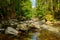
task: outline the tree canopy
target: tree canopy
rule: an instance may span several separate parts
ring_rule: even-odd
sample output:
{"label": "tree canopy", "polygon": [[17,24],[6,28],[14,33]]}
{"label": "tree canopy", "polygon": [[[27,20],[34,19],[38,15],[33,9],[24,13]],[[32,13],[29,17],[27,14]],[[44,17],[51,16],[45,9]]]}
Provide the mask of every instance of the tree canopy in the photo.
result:
{"label": "tree canopy", "polygon": [[[24,19],[31,19],[32,17],[37,17],[37,18],[40,18],[40,19],[43,18],[45,15],[50,13],[53,16],[53,18],[55,18],[55,19],[59,19],[60,17],[59,16],[60,16],[59,14],[59,11],[60,11],[60,0],[49,0],[49,1],[48,0],[35,0],[36,1],[36,5],[35,8],[32,8],[32,3],[31,3],[31,0],[0,0],[0,16],[8,17],[9,16],[9,19],[11,17],[11,18],[14,18],[15,17],[19,18],[20,19],[21,18],[23,21]],[[59,15],[59,16],[58,16]]]}

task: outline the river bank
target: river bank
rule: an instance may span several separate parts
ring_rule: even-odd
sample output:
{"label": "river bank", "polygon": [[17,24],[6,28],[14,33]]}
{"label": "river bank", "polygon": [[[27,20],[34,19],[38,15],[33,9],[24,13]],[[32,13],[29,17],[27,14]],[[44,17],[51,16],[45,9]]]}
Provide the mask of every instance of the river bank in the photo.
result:
{"label": "river bank", "polygon": [[[56,23],[54,24],[54,25],[50,25],[51,24],[51,22],[47,22],[45,23],[45,22],[42,22],[42,21],[33,21],[33,20],[21,21],[21,22],[17,22],[16,20],[15,21],[14,20],[11,20],[9,21],[9,25],[7,25],[4,23],[3,25],[5,24],[5,26],[3,27],[4,28],[6,29],[7,27],[11,27],[14,28],[16,30],[21,32],[21,34],[19,34],[20,36],[18,36],[17,40],[57,40],[57,39],[60,40],[60,26],[58,27],[58,26],[55,27],[55,26],[54,26],[55,24],[58,24]],[[16,38],[14,37],[14,35],[12,35],[13,37],[9,36],[10,34],[8,35],[8,34],[4,34],[4,33],[1,36],[0,38],[1,40],[4,40],[5,36],[8,36],[6,38],[8,38],[8,39],[5,40],[11,39],[12,40],[13,39],[13,40],[16,40]],[[34,33],[38,32],[37,34]],[[38,35],[38,33],[40,34]],[[48,23],[46,24],[46,23]],[[2,28],[0,27],[0,28]],[[31,37],[33,37],[31,38]],[[49,23],[50,23],[50,24]],[[2,25],[1,25],[2,26]],[[4,32],[4,31],[3,31]],[[9,37],[9,38],[8,37]],[[12,38],[12,39],[11,38]]]}

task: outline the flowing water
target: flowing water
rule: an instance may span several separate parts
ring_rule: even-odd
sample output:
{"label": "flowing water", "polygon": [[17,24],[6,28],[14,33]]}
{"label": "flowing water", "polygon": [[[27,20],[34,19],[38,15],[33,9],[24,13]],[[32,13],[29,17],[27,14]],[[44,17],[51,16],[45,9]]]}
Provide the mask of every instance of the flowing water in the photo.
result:
{"label": "flowing water", "polygon": [[[42,31],[41,32],[37,32],[33,33],[33,35],[31,39],[32,40],[46,40],[44,39],[48,40],[58,40],[56,39],[60,40],[60,29],[57,27],[51,26],[45,24],[41,25],[42,29]],[[38,36],[40,35],[40,39]],[[40,34],[40,33],[41,33],[42,34]],[[54,37],[53,38],[53,36],[54,36]],[[47,38],[48,38],[49,39],[47,39]]]}
{"label": "flowing water", "polygon": [[33,36],[31,38],[31,40],[38,40],[38,35],[41,33],[38,32],[33,33]]}
{"label": "flowing water", "polygon": [[[48,25],[44,24],[40,22],[41,24],[38,23],[38,22],[34,22],[37,23],[39,25],[40,25],[41,28],[39,29],[42,29],[37,31],[39,32],[33,32],[31,37],[29,39],[25,39],[29,37],[28,36],[26,37],[22,37],[25,35],[21,36],[19,37],[21,37],[20,40],[22,39],[23,40],[60,40],[60,28]],[[9,31],[7,32],[11,34],[12,33],[16,34],[18,33],[14,30],[15,31],[11,32],[12,30],[9,30],[10,28],[8,29]],[[36,24],[36,26],[37,26],[37,25]],[[41,30],[42,30],[42,31],[41,32]]]}

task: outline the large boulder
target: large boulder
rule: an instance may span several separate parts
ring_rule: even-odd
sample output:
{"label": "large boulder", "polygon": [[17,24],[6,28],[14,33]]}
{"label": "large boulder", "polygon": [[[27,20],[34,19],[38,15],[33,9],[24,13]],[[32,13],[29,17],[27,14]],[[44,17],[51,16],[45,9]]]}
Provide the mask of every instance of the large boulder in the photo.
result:
{"label": "large boulder", "polygon": [[28,20],[30,21],[25,21],[20,23],[20,24],[17,25],[17,29],[20,30],[20,29],[23,30],[27,30],[31,27],[33,27],[39,29],[40,29],[40,23],[38,22],[34,22],[36,21]]}
{"label": "large boulder", "polygon": [[40,29],[40,25],[39,22],[33,22],[32,24],[31,22],[31,27],[36,27],[34,28]]}
{"label": "large boulder", "polygon": [[18,24],[17,26],[17,30],[28,30],[28,28],[26,24],[27,23],[22,23],[24,24]]}
{"label": "large boulder", "polygon": [[7,27],[6,31],[5,29],[5,34],[9,34],[18,35],[18,31],[15,29],[11,27]]}

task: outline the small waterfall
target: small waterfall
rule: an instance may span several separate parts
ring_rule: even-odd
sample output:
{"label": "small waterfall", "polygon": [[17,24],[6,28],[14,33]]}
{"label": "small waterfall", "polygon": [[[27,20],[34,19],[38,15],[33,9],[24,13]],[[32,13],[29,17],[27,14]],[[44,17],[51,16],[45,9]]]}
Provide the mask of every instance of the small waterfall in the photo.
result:
{"label": "small waterfall", "polygon": [[38,32],[33,33],[33,36],[31,38],[31,40],[38,40],[38,35],[41,33]]}

